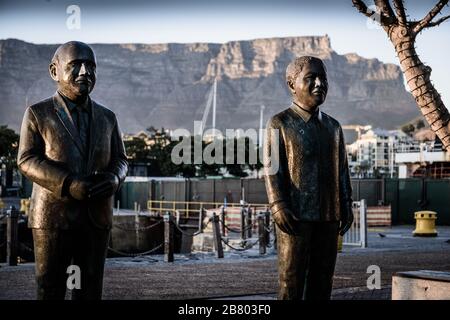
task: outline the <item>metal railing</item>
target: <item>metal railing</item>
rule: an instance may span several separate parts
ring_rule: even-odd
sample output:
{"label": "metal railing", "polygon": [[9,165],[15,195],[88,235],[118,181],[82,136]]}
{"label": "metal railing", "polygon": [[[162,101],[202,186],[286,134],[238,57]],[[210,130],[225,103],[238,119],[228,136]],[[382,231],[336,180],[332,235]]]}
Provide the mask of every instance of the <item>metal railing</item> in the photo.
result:
{"label": "metal railing", "polygon": [[412,143],[405,143],[397,144],[395,147],[395,152],[400,153],[407,153],[428,152],[442,152],[442,144],[438,144],[433,142],[416,142]]}
{"label": "metal railing", "polygon": [[343,245],[359,246],[363,248],[367,248],[367,209],[366,200],[362,199],[359,201],[353,201],[352,208],[354,217],[354,221],[351,227],[343,237]]}
{"label": "metal railing", "polygon": [[179,201],[157,200],[151,200],[147,201],[147,211],[153,212],[157,212],[161,214],[168,212],[175,214],[179,214],[183,218],[190,218],[191,214],[195,213],[195,216],[198,216],[199,210],[204,209],[206,210],[211,209],[218,209],[222,207],[233,208],[242,207],[249,208],[254,211],[258,208],[265,208],[266,210],[270,207],[267,203],[263,204],[257,203],[248,203],[244,202],[236,203],[211,202],[187,201]]}

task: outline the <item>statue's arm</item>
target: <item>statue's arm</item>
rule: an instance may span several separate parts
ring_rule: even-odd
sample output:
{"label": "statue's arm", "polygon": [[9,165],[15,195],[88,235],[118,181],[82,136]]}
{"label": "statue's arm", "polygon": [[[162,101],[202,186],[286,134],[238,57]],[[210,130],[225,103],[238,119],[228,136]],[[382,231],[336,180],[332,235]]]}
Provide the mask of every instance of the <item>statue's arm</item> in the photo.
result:
{"label": "statue's arm", "polygon": [[339,179],[340,181],[340,199],[341,203],[345,203],[352,202],[352,190],[349,171],[348,164],[347,154],[345,144],[342,128],[340,126],[339,129],[340,139],[339,144],[339,153],[340,175]]}
{"label": "statue's arm", "polygon": [[128,169],[128,163],[125,149],[122,137],[121,131],[118,124],[117,119],[115,119],[115,123],[114,128],[112,133],[111,144],[111,159],[108,167],[108,171],[114,173],[119,179],[119,188],[125,179]]}
{"label": "statue's arm", "polygon": [[20,171],[29,179],[33,182],[51,191],[58,196],[62,198],[63,186],[64,180],[69,176],[70,172],[63,164],[47,158],[45,154],[45,143],[40,133],[37,119],[30,106],[25,112],[21,128],[20,137],[17,160],[17,164]]}
{"label": "statue's arm", "polygon": [[266,129],[266,137],[264,143],[264,174],[267,194],[272,213],[274,215],[279,211],[283,209],[289,209],[289,201],[288,190],[289,184],[286,180],[287,174],[286,169],[287,165],[286,152],[281,130],[274,119],[272,117],[267,124]]}
{"label": "statue's arm", "polygon": [[[353,220],[352,205],[352,190],[349,171],[348,164],[347,154],[345,144],[343,132],[341,127],[339,127],[339,133],[340,137],[339,142],[339,164],[340,168],[339,183],[339,191],[341,211],[341,219],[343,222],[343,224],[347,223],[351,224]],[[344,231],[346,231],[344,224],[343,227]]]}

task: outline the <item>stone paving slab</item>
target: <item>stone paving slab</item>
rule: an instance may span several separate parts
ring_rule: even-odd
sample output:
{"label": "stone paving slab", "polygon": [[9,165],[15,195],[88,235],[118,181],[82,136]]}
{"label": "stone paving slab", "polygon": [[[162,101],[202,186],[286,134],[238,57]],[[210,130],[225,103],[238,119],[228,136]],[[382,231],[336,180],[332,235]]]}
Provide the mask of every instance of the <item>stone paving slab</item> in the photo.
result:
{"label": "stone paving slab", "polygon": [[[381,289],[368,290],[367,287],[346,288],[338,289],[333,289],[331,300],[391,300],[392,290],[392,286],[387,286]],[[234,296],[224,297],[212,299],[213,300],[276,300],[277,296],[275,292],[271,294],[248,295],[246,296]]]}
{"label": "stone paving slab", "polygon": [[[137,261],[125,258],[108,259],[105,270],[104,289],[104,299],[200,299],[240,295],[244,296],[266,294],[274,294],[277,290],[277,263],[276,256],[272,255],[261,259],[255,258],[230,261],[223,260],[219,261],[191,262],[182,260],[171,264],[164,263],[161,255],[161,261],[153,262],[146,262],[144,257]],[[446,252],[437,251],[411,255],[409,252],[388,252],[364,254],[339,254],[337,262],[333,289],[362,288],[366,286],[368,275],[367,266],[377,264],[381,270],[381,296],[375,295],[375,292],[352,291],[336,291],[335,299],[362,299],[371,298],[382,299],[390,297],[388,292],[392,277],[395,272],[427,269],[432,270],[450,270],[450,250]],[[3,265],[0,269],[0,299],[34,299],[35,284],[34,279],[34,264],[25,264],[17,267],[7,267]]]}

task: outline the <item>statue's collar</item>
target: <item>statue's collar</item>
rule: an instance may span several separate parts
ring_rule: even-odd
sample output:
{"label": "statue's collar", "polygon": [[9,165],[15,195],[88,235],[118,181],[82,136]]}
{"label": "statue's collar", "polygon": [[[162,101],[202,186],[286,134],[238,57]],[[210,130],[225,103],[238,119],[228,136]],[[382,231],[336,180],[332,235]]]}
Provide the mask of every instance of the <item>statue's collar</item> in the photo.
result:
{"label": "statue's collar", "polygon": [[318,120],[321,121],[322,119],[322,115],[320,109],[318,108],[312,113],[309,112],[294,102],[293,101],[290,108],[304,120],[306,124],[309,121],[313,115],[317,115]]}
{"label": "statue's collar", "polygon": [[90,104],[91,104],[89,95],[88,97],[84,103],[78,104],[72,101],[58,91],[57,90],[57,94],[62,98],[62,102],[66,105],[67,109],[71,112],[77,107],[79,107],[83,109],[87,112],[90,112],[91,107]]}

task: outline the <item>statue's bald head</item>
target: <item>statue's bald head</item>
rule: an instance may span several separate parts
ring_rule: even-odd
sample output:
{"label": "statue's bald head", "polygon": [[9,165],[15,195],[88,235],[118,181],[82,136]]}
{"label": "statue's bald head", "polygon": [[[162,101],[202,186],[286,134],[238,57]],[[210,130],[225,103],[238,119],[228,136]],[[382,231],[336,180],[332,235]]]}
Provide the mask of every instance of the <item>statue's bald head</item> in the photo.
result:
{"label": "statue's bald head", "polygon": [[49,69],[52,79],[58,83],[58,92],[73,101],[85,101],[95,84],[96,80],[96,60],[94,52],[90,46],[82,42],[74,41],[70,41],[58,47],[53,56]]}
{"label": "statue's bald head", "polygon": [[74,41],[70,41],[59,46],[55,52],[52,59],[52,63],[58,63],[72,57],[80,55],[80,54],[90,60],[96,65],[96,60],[95,55],[91,47],[84,42]]}

